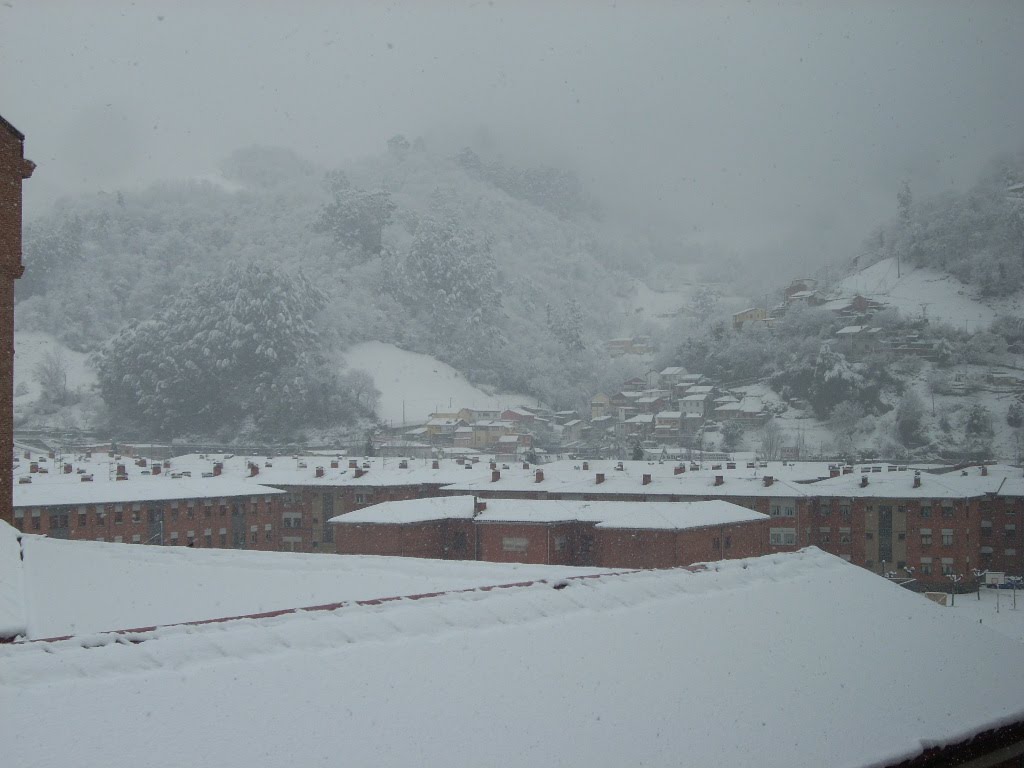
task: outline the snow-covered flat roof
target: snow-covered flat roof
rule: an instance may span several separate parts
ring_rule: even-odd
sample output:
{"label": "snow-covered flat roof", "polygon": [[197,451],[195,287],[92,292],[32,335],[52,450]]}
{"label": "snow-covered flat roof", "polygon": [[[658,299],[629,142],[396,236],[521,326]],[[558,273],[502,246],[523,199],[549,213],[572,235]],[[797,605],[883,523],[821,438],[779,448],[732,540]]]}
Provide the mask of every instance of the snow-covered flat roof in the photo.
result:
{"label": "snow-covered flat roof", "polygon": [[[725,501],[677,502],[637,502],[509,499],[487,499],[485,508],[475,518],[481,522],[522,522],[542,524],[573,521],[592,522],[607,528],[678,530],[767,519],[764,515]],[[340,524],[404,524],[446,519],[466,519],[474,517],[475,498],[466,495],[383,503],[332,518],[330,522]]]}
{"label": "snow-covered flat roof", "polygon": [[77,476],[66,476],[75,482],[62,482],[57,475],[52,482],[35,475],[32,484],[15,483],[13,490],[13,507],[39,507],[57,505],[82,505],[106,503],[126,503],[201,498],[270,496],[284,493],[278,489],[225,476],[206,478],[135,477],[122,481],[80,482]]}
{"label": "snow-covered flat roof", "polygon": [[[806,486],[809,492],[818,495],[881,498],[917,498],[930,499],[955,498],[959,499],[972,498],[995,492],[1004,478],[991,476],[972,475],[964,476],[954,473],[939,475],[920,472],[920,486],[914,487],[915,472],[910,470],[890,471],[884,465],[881,472],[860,472],[861,467],[853,473],[812,483]],[[862,478],[867,478],[867,485],[862,485]]]}
{"label": "snow-covered flat roof", "polygon": [[[216,765],[220,768],[346,762],[353,765],[470,767],[643,765],[758,766],[765,768],[889,765],[1024,717],[1024,677],[1019,644],[816,549],[797,553],[715,564],[706,570],[650,571],[549,583],[461,593],[221,624],[156,630],[131,643],[104,638],[0,647],[0,736],[10,765],[151,766]],[[113,711],[117,713],[117,738],[104,738]]]}
{"label": "snow-covered flat roof", "polygon": [[[406,558],[349,556],[150,546],[50,539],[23,534],[24,561],[10,551],[18,532],[0,522],[0,625],[21,623],[30,638],[52,637],[232,616],[351,600],[361,600],[432,591],[469,588],[497,583],[597,572],[601,570]],[[13,577],[23,578],[21,589]]]}

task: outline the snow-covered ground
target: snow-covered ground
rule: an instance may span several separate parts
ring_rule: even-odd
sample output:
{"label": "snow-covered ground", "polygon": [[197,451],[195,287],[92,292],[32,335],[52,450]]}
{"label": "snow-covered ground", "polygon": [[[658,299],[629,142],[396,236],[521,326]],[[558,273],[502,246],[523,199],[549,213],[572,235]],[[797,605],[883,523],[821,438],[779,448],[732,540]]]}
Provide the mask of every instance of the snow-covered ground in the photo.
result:
{"label": "snow-covered ground", "polygon": [[987,328],[999,313],[1015,306],[1020,313],[1019,299],[999,303],[983,302],[975,296],[975,290],[948,273],[909,265],[904,262],[900,265],[898,278],[895,259],[890,258],[878,262],[838,282],[835,287],[841,295],[848,296],[858,293],[898,308],[903,316],[910,317],[924,316],[933,321],[946,323],[973,333]]}
{"label": "snow-covered ground", "polygon": [[998,590],[983,587],[980,591],[980,601],[978,593],[957,594],[951,605],[947,604],[946,608],[950,613],[973,624],[984,625],[1009,638],[1024,643],[1024,591],[1018,590],[1016,594],[1016,608],[1014,608],[1014,596],[1012,590]]}
{"label": "snow-covered ground", "polygon": [[356,345],[345,352],[344,361],[347,368],[365,370],[373,377],[376,387],[381,394],[377,412],[381,419],[396,425],[422,423],[432,412],[455,410],[465,407],[486,409],[509,408],[522,404],[535,405],[537,400],[526,396],[511,394],[490,394],[474,386],[457,370],[431,356],[407,351],[388,343],[373,341]]}
{"label": "snow-covered ground", "polygon": [[14,379],[15,397],[15,408],[36,401],[40,394],[40,386],[35,375],[36,369],[49,353],[54,352],[61,354],[65,362],[67,371],[67,385],[70,390],[84,390],[96,383],[96,374],[87,363],[88,355],[68,349],[48,333],[39,332],[17,331],[15,335]]}
{"label": "snow-covered ground", "polygon": [[[399,558],[304,554],[149,546],[60,540],[28,535],[22,537],[23,614],[27,617],[29,638],[52,637],[207,619],[324,604],[468,588],[597,572],[601,569]],[[0,574],[5,577],[0,589],[0,625],[18,621],[17,584],[8,565],[19,562],[14,529],[0,521]]]}

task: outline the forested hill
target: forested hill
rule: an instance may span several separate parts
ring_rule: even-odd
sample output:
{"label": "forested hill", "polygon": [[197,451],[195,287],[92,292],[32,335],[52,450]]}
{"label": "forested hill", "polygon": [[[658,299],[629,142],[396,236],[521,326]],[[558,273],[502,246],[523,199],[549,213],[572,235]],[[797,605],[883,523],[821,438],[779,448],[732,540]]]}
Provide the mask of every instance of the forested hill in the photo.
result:
{"label": "forested hill", "polygon": [[[160,183],[141,190],[122,190],[65,200],[27,226],[25,241],[26,274],[17,287],[17,328],[49,332],[76,351],[97,351],[124,329],[119,346],[136,344],[139,323],[154,318],[146,333],[171,326],[171,305],[204,311],[189,295],[217,302],[214,286],[231,302],[231,277],[256,268],[298,277],[324,295],[311,302],[320,308],[313,320],[318,355],[327,359],[354,343],[374,338],[437,357],[464,372],[472,382],[534,395],[554,405],[574,406],[610,373],[599,341],[620,331],[610,309],[623,289],[627,267],[634,274],[649,269],[653,258],[634,233],[628,239],[605,222],[577,178],[568,171],[545,167],[518,167],[468,151],[438,155],[395,136],[381,155],[340,169],[320,168],[284,149],[254,148],[233,153],[216,180]],[[225,356],[195,364],[232,365]],[[157,333],[144,341],[158,346],[165,342]]]}

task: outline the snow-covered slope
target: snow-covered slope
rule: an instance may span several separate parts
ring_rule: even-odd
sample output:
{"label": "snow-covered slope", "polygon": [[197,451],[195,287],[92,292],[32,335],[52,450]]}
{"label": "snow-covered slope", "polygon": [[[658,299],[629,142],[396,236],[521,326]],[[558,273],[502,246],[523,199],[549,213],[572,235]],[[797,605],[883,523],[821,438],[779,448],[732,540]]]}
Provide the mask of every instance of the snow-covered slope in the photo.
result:
{"label": "snow-covered slope", "polygon": [[966,285],[948,273],[902,263],[898,271],[895,258],[885,259],[839,281],[835,287],[841,295],[849,296],[857,293],[898,308],[902,315],[909,317],[925,316],[932,321],[947,323],[960,329],[975,332],[985,329],[1000,313],[1009,312],[1020,313],[1019,297],[997,301],[982,301],[976,295],[976,289]]}
{"label": "snow-covered slope", "polygon": [[87,365],[88,354],[70,350],[48,333],[17,331],[15,335],[14,381],[16,406],[35,401],[40,395],[40,386],[35,377],[35,372],[38,366],[49,353],[57,352],[63,357],[67,371],[67,385],[70,390],[89,388],[96,382],[95,372]]}
{"label": "snow-covered slope", "polygon": [[388,343],[373,341],[354,346],[345,353],[344,362],[348,368],[365,370],[370,373],[381,395],[377,411],[380,418],[395,425],[421,423],[433,412],[465,407],[486,409],[507,408],[522,404],[535,404],[535,400],[525,396],[510,394],[489,394],[474,386],[458,371],[433,357],[408,351]]}

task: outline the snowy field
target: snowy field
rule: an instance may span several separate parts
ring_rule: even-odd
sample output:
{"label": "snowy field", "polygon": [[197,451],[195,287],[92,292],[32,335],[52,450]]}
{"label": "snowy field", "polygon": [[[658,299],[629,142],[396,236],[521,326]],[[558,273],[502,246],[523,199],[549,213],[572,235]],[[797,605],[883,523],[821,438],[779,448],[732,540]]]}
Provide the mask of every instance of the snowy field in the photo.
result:
{"label": "snowy field", "polygon": [[948,273],[902,264],[898,278],[896,260],[889,258],[876,263],[838,282],[835,287],[844,295],[860,294],[899,308],[902,315],[908,317],[926,316],[931,321],[942,322],[972,333],[986,329],[1000,312],[1016,309],[1015,314],[1020,314],[1019,296],[1004,302],[997,308],[974,297],[974,290]]}
{"label": "snowy field", "polygon": [[67,368],[67,385],[70,390],[90,388],[96,381],[96,374],[87,364],[88,355],[68,349],[48,333],[17,331],[15,337],[14,380],[16,409],[19,405],[34,402],[40,395],[40,386],[34,375],[36,368],[49,352],[57,351],[63,355]]}
{"label": "snowy field", "polygon": [[[451,590],[594,572],[600,569],[417,559],[238,551],[55,540],[36,536],[23,536],[22,575],[29,638],[52,637],[231,616],[330,603]],[[6,607],[9,622],[16,620],[19,608],[10,593],[17,588],[11,561],[14,529],[0,522],[0,555],[5,559],[0,571],[5,577],[0,592],[0,608]]]}
{"label": "snowy field", "polygon": [[946,605],[950,615],[959,617],[971,623],[986,626],[1003,635],[1024,644],[1024,591],[1016,590],[1016,608],[1014,608],[1014,598],[1012,590],[999,590],[982,588],[980,592],[980,601],[978,593],[960,594],[956,595],[952,606]]}
{"label": "snowy field", "polygon": [[394,425],[423,423],[432,412],[463,408],[502,409],[523,405],[535,405],[537,400],[525,396],[510,394],[489,394],[474,386],[460,373],[450,366],[430,356],[407,351],[388,343],[373,341],[354,346],[344,354],[345,365],[351,369],[361,369],[370,373],[381,395],[377,411],[381,419]]}

